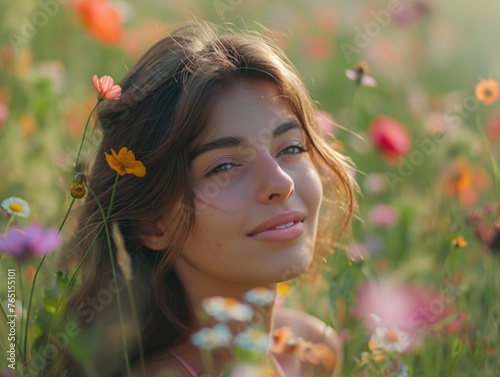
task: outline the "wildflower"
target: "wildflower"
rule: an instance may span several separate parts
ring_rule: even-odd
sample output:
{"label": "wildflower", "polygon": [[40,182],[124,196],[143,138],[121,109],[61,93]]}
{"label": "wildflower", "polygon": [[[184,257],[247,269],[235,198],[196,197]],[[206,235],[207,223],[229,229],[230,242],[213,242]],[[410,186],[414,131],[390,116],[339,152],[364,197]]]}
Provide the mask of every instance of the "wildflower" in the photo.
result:
{"label": "wildflower", "polygon": [[115,85],[112,77],[106,75],[99,78],[95,75],[93,75],[93,80],[94,86],[98,94],[98,101],[101,101],[105,99],[110,100],[119,100],[121,97],[121,88],[119,85]]}
{"label": "wildflower", "polygon": [[370,211],[368,215],[370,222],[377,226],[386,227],[390,227],[396,224],[398,217],[397,213],[391,206],[387,205],[380,204],[373,207]]}
{"label": "wildflower", "polygon": [[236,345],[239,347],[248,351],[262,352],[266,351],[269,345],[270,341],[268,334],[257,328],[250,327],[240,333],[236,337]]}
{"label": "wildflower", "polygon": [[0,101],[0,126],[4,124],[8,118],[9,112],[9,110],[6,104],[2,102],[1,98]]}
{"label": "wildflower", "polygon": [[326,345],[322,343],[318,343],[314,344],[310,342],[300,342],[296,347],[295,353],[300,361],[305,362],[316,365],[321,364],[325,369],[330,370],[334,368],[337,363],[337,357],[335,353]]}
{"label": "wildflower", "polygon": [[322,61],[327,59],[331,56],[333,52],[332,45],[325,37],[319,36],[310,37],[306,42],[305,48],[308,55],[313,59],[317,61]]}
{"label": "wildflower", "polygon": [[33,115],[29,114],[22,114],[19,120],[19,123],[20,127],[23,137],[27,138],[31,136],[36,132],[38,128],[38,124],[37,121]]}
{"label": "wildflower", "polygon": [[376,87],[376,80],[372,77],[367,75],[368,69],[366,62],[362,61],[359,62],[354,71],[350,70],[345,71],[346,76],[352,81],[354,81],[357,85],[361,84],[368,87]]}
{"label": "wildflower", "polygon": [[498,100],[500,93],[500,89],[499,85],[497,81],[493,79],[481,79],[475,88],[475,94],[477,99],[483,104],[490,105],[494,103]]}
{"label": "wildflower", "polygon": [[[500,253],[500,218],[497,217],[489,218],[494,208],[490,205],[485,205],[483,208],[470,213],[467,217],[467,224],[473,227],[476,238],[490,250],[495,253]],[[500,215],[500,206],[498,206],[497,210]]]}
{"label": "wildflower", "polygon": [[453,333],[458,331],[463,328],[465,324],[470,318],[470,316],[468,312],[464,311],[462,311],[450,322],[445,325],[444,328],[446,332]]}
{"label": "wildflower", "polygon": [[25,276],[28,281],[31,281],[33,278],[35,273],[35,269],[32,265],[28,265],[25,269]]}
{"label": "wildflower", "polygon": [[16,229],[8,232],[6,236],[0,238],[0,251],[11,255],[15,258],[20,260],[32,257],[37,257],[42,256],[51,252],[58,248],[62,241],[60,234],[55,230],[48,230],[46,231],[37,225],[31,225],[24,231]]}
{"label": "wildflower", "polygon": [[490,118],[487,123],[486,130],[487,135],[489,140],[494,143],[500,143],[500,111],[495,111]]}
{"label": "wildflower", "polygon": [[469,244],[465,240],[461,234],[454,239],[452,241],[452,245],[458,248],[464,248]]}
{"label": "wildflower", "polygon": [[217,296],[216,296],[203,300],[202,305],[206,312],[218,321],[223,322],[230,320],[245,321],[252,319],[253,311],[249,305],[244,304],[233,298],[228,298]]}
{"label": "wildflower", "polygon": [[[357,303],[352,313],[363,321],[367,328],[374,332],[376,328],[382,327],[391,329],[396,328],[407,334],[412,346],[416,346],[422,339],[422,331],[429,327],[442,321],[450,315],[454,307],[438,293],[428,288],[414,285],[398,285],[386,282],[368,284],[361,287],[358,292]],[[439,303],[439,311],[432,309]],[[376,313],[376,318],[371,315]]]}
{"label": "wildflower", "polygon": [[73,183],[70,187],[70,191],[71,195],[74,199],[79,199],[83,198],[86,194],[86,189],[85,182],[86,184],[86,179],[83,173],[76,173],[73,178]]}
{"label": "wildflower", "polygon": [[286,282],[279,282],[277,286],[277,290],[278,296],[283,297],[285,297],[289,295],[290,291],[290,284]]}
{"label": "wildflower", "polygon": [[1,207],[11,215],[13,216],[17,216],[25,218],[29,216],[30,212],[30,207],[28,203],[24,200],[16,197],[10,197],[2,201]]}
{"label": "wildflower", "polygon": [[86,189],[85,184],[80,184],[74,183],[70,186],[70,190],[71,196],[75,199],[80,199],[86,196]]}
{"label": "wildflower", "polygon": [[388,327],[377,327],[375,331],[370,340],[375,348],[380,348],[388,352],[394,352],[401,353],[405,351],[409,347],[410,343],[410,336],[396,327],[386,328]]}
{"label": "wildflower", "polygon": [[229,345],[232,336],[230,331],[228,327],[222,324],[218,324],[211,328],[204,328],[198,331],[191,336],[191,342],[199,348],[209,350],[216,348],[223,347]]}
{"label": "wildflower", "polygon": [[465,207],[469,207],[474,204],[477,200],[479,192],[483,191],[489,186],[489,178],[487,172],[480,166],[471,166],[467,160],[463,159],[457,159],[450,168],[443,170],[442,177],[446,193],[450,196],[456,196],[461,206]]}
{"label": "wildflower", "polygon": [[110,4],[105,0],[73,0],[72,5],[90,34],[107,44],[117,44],[122,38],[122,32],[121,27],[122,21],[122,17],[118,9]]}
{"label": "wildflower", "polygon": [[388,116],[377,116],[371,121],[369,132],[373,145],[380,151],[388,163],[395,163],[398,157],[402,156],[410,150],[411,142],[409,135],[405,127],[400,123],[394,119]]}
{"label": "wildflower", "polygon": [[335,132],[335,122],[332,117],[328,112],[322,111],[316,111],[315,116],[316,114],[316,119],[318,126],[319,131],[322,136],[326,138],[332,136]]}
{"label": "wildflower", "polygon": [[271,336],[271,343],[270,352],[276,354],[294,354],[300,361],[315,364],[322,364],[327,369],[333,369],[337,362],[337,355],[326,345],[322,343],[314,343],[307,341],[300,337],[294,336],[290,328],[288,327],[282,327],[272,331]]}
{"label": "wildflower", "polygon": [[245,299],[249,302],[259,306],[263,306],[272,304],[276,298],[276,294],[273,291],[263,287],[257,287],[245,293]]}
{"label": "wildflower", "polygon": [[105,153],[107,163],[109,164],[110,168],[116,171],[119,175],[132,174],[138,177],[144,177],[146,173],[146,169],[141,161],[136,161],[135,156],[132,151],[127,149],[126,147],[122,147],[118,154],[111,148],[112,155]]}

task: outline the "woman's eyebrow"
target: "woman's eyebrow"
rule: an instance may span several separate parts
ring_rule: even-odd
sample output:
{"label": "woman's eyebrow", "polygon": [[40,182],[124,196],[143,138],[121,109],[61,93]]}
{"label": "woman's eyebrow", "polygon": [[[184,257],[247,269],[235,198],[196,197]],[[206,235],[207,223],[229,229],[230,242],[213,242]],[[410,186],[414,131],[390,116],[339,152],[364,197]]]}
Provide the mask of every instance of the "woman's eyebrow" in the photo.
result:
{"label": "woman's eyebrow", "polygon": [[[216,149],[229,148],[233,148],[242,146],[247,144],[247,141],[239,137],[223,137],[211,141],[201,145],[197,147],[191,152],[190,156],[190,160],[192,160],[200,156],[200,155]],[[293,129],[303,129],[295,120],[291,120],[283,123],[277,126],[272,132],[272,137],[275,138]]]}

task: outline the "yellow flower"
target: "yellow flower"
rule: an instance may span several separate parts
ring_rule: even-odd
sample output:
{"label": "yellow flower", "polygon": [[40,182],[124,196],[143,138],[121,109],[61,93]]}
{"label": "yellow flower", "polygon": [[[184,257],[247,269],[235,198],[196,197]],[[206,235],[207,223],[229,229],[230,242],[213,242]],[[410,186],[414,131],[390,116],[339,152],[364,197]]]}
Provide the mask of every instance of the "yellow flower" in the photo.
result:
{"label": "yellow flower", "polygon": [[475,94],[478,100],[483,104],[490,105],[497,101],[499,97],[500,93],[500,89],[499,85],[497,81],[493,79],[482,79],[476,86],[475,90]]}
{"label": "yellow flower", "polygon": [[118,154],[111,148],[112,155],[105,153],[106,160],[109,165],[111,169],[115,170],[118,174],[122,176],[126,174],[132,174],[138,177],[144,177],[146,173],[146,169],[142,163],[142,162],[136,160],[134,155],[132,151],[127,149],[126,147],[122,147]]}

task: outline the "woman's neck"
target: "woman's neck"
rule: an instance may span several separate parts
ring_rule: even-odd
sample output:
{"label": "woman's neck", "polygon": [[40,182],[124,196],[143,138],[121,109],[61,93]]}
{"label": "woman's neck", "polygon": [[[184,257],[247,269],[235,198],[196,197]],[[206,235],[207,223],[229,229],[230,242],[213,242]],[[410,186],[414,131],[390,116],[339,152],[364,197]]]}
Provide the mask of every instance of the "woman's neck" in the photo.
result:
{"label": "woman's neck", "polygon": [[[194,279],[183,278],[182,272],[179,277],[185,290],[186,298],[190,307],[193,308],[193,315],[192,332],[194,333],[204,328],[212,327],[218,323],[216,320],[210,317],[204,312],[202,303],[205,299],[217,296],[228,298],[233,298],[243,303],[245,302],[245,294],[250,290],[260,285],[238,284],[213,279],[207,277],[201,281]],[[219,348],[209,352],[209,354],[201,350],[191,343],[190,339],[186,339],[183,343],[175,347],[174,350],[183,356],[196,369],[200,371],[206,371],[210,373],[220,373],[227,364],[234,360],[234,351],[231,347],[225,348]],[[253,314],[250,320],[246,321],[228,321],[226,323],[233,336],[248,328],[256,327],[269,334],[272,328],[272,322],[274,303],[264,306],[257,306],[246,302],[253,310]],[[277,284],[269,284],[264,287],[276,293]],[[206,370],[207,365],[207,355],[210,359],[210,363],[213,363],[213,370]]]}

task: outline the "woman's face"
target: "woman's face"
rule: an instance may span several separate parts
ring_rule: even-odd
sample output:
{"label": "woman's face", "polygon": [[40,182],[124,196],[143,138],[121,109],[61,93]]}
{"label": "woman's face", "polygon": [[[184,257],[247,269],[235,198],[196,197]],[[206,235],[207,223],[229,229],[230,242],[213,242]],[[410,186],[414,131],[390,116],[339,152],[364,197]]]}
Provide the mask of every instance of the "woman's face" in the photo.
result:
{"label": "woman's face", "polygon": [[175,266],[180,276],[200,282],[214,280],[252,285],[274,283],[292,278],[305,271],[312,261],[320,204],[322,197],[322,187],[319,176],[305,148],[310,148],[301,127],[285,99],[280,97],[274,85],[264,80],[239,80],[224,92],[216,104],[212,121],[213,127],[209,135],[197,144],[195,156],[191,164],[191,174],[195,195],[195,221],[193,229]]}

